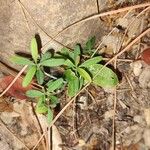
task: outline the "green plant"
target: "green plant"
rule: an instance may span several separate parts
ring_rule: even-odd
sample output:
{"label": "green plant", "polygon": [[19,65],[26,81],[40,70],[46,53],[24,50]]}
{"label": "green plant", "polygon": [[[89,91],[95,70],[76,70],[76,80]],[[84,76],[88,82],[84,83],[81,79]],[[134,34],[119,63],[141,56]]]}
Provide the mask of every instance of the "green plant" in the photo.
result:
{"label": "green plant", "polygon": [[[118,81],[117,75],[109,68],[108,67],[104,67],[103,65],[99,64],[103,59],[101,56],[97,56],[90,58],[89,58],[86,60],[83,59],[83,56],[85,49],[86,48],[87,53],[92,50],[95,42],[95,38],[93,37],[94,38],[89,38],[89,39],[86,44],[86,46],[85,48],[82,49],[79,44],[76,45],[73,51],[69,51],[69,49],[65,48],[64,47],[61,51],[61,53],[66,60],[64,63],[65,67],[66,66],[64,74],[68,85],[68,94],[69,96],[73,96],[81,89],[84,84],[88,82],[92,82],[92,83],[102,87],[105,88],[109,88],[114,86],[117,85]],[[102,70],[100,73],[98,73],[101,68]]]}
{"label": "green plant", "polygon": [[[38,48],[37,43],[35,38],[32,38],[30,47],[31,53],[32,58],[31,59],[20,56],[13,56],[10,60],[20,65],[28,65],[28,69],[26,75],[23,80],[23,86],[25,87],[29,85],[33,78],[35,76],[38,83],[42,88],[38,90],[35,89],[27,91],[26,95],[31,98],[37,98],[36,112],[41,113],[47,114],[48,118],[48,122],[51,122],[53,118],[53,110],[59,102],[57,94],[58,90],[61,90],[66,84],[68,96],[72,97],[76,95],[83,86],[87,83],[92,83],[105,88],[112,87],[118,84],[118,80],[117,75],[109,68],[104,66],[99,63],[103,60],[102,56],[95,56],[91,58],[90,55],[94,52],[95,37],[91,37],[86,43],[85,47],[83,49],[78,43],[75,47],[73,51],[71,51],[67,48],[63,48],[59,53],[55,53],[52,55],[48,50],[43,54],[38,52]],[[57,67],[59,66],[64,70],[63,74],[61,78],[54,78],[46,79],[46,74],[43,69],[46,67]],[[86,60],[84,54],[86,54]]]}
{"label": "green plant", "polygon": [[29,85],[35,75],[36,75],[36,78],[39,85],[43,84],[44,80],[44,68],[45,66],[50,67],[54,67],[59,66],[63,64],[65,60],[62,58],[60,58],[52,57],[52,55],[48,50],[47,52],[43,54],[39,54],[38,51],[38,47],[37,42],[35,38],[32,38],[31,42],[30,47],[32,58],[32,59],[27,58],[20,56],[18,56],[16,55],[11,58],[11,61],[17,64],[22,65],[28,65],[28,70],[25,77],[24,77],[22,85],[25,87]]}
{"label": "green plant", "polygon": [[64,48],[61,50],[61,54],[65,57],[66,61],[64,63],[65,66],[68,66],[65,69],[64,76],[65,74],[65,78],[68,84],[68,94],[69,96],[73,96],[82,88],[83,84],[87,82],[91,82],[92,80],[91,75],[88,69],[87,68],[93,64],[95,64],[99,63],[102,59],[102,57],[100,56],[96,56],[98,57],[91,58],[87,60],[82,63],[81,58],[82,60],[82,55],[81,48],[79,44],[77,44],[72,52],[68,50],[70,49]]}
{"label": "green plant", "polygon": [[94,53],[95,49],[94,48],[96,39],[95,36],[94,37],[90,37],[83,48],[83,54],[93,55],[92,54]]}
{"label": "green plant", "polygon": [[26,93],[27,96],[31,98],[38,98],[38,101],[36,107],[36,112],[41,113],[47,114],[48,119],[48,123],[50,123],[52,121],[53,117],[53,111],[52,113],[53,108],[55,108],[59,102],[58,97],[56,95],[55,91],[56,91],[61,88],[64,82],[62,78],[60,78],[56,80],[51,80],[47,83],[46,84],[42,89],[43,90],[28,90]]}

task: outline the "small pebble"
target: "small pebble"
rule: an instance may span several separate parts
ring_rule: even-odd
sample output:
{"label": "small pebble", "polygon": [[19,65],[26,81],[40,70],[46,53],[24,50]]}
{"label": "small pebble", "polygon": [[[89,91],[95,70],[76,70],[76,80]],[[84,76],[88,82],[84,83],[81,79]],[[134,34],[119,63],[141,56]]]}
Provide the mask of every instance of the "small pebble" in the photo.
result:
{"label": "small pebble", "polygon": [[130,64],[130,65],[133,70],[133,72],[135,76],[139,76],[142,71],[142,65],[141,61],[136,61]]}

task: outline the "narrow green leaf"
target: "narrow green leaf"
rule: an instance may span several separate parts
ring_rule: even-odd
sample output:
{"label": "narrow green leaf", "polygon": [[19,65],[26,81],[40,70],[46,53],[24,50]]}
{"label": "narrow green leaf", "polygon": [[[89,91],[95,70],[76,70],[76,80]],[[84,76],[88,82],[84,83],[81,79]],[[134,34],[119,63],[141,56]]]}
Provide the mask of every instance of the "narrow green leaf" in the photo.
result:
{"label": "narrow green leaf", "polygon": [[46,105],[44,103],[45,99],[44,101],[45,97],[46,96],[41,96],[43,97],[40,97],[36,106],[36,112],[39,113],[47,113],[48,109]]}
{"label": "narrow green leaf", "polygon": [[40,91],[36,90],[28,90],[26,93],[27,96],[33,98],[38,97],[40,97],[45,94]]}
{"label": "narrow green leaf", "polygon": [[22,65],[35,65],[33,62],[26,58],[19,56],[12,56],[10,59],[11,61],[17,64]]}
{"label": "narrow green leaf", "polygon": [[103,58],[100,56],[98,56],[87,60],[80,65],[79,67],[88,67],[95,64],[99,63]]}
{"label": "narrow green leaf", "polygon": [[79,82],[79,89],[81,89],[84,84],[84,78],[82,77],[80,77]]}
{"label": "narrow green leaf", "polygon": [[44,80],[44,73],[43,72],[39,67],[36,72],[36,76],[38,84],[41,84],[39,85],[43,84]]}
{"label": "narrow green leaf", "polygon": [[60,88],[63,83],[63,79],[61,78],[54,81],[51,81],[47,83],[48,88],[48,92],[52,92],[57,89]]}
{"label": "narrow green leaf", "polygon": [[[88,68],[90,72],[94,78],[93,79],[93,83],[104,88],[110,88],[116,86],[118,83],[118,78],[117,76],[110,68],[106,67],[103,68],[101,72],[100,69],[104,66],[100,64],[94,64],[96,65],[92,65]],[[97,76],[98,71],[99,73]],[[97,75],[96,77],[94,76]]]}
{"label": "narrow green leaf", "polygon": [[42,62],[46,60],[51,58],[52,55],[50,51],[45,52],[44,54],[42,54],[40,62]]}
{"label": "narrow green leaf", "polygon": [[79,64],[80,60],[80,55],[81,53],[80,46],[81,45],[77,44],[74,49],[74,61],[76,66]]}
{"label": "narrow green leaf", "polygon": [[33,60],[37,63],[38,55],[38,48],[36,38],[32,38],[31,41],[31,43],[30,48]]}
{"label": "narrow green leaf", "polygon": [[51,94],[50,99],[52,104],[58,104],[59,102],[58,98],[56,96],[52,95]]}
{"label": "narrow green leaf", "polygon": [[32,80],[32,79],[34,76],[36,72],[36,66],[32,66],[27,72],[26,76],[24,77],[22,85],[24,86],[22,87],[25,87],[29,85]]}
{"label": "narrow green leaf", "polygon": [[65,65],[72,68],[72,67],[76,67],[75,66],[71,60],[67,59],[64,63],[64,65]]}
{"label": "narrow green leaf", "polygon": [[61,58],[53,58],[46,60],[40,63],[40,65],[49,67],[53,67],[63,65],[65,61],[65,59]]}
{"label": "narrow green leaf", "polygon": [[96,36],[89,38],[86,44],[86,45],[85,49],[90,50],[92,50],[94,47],[96,38],[94,37]]}
{"label": "narrow green leaf", "polygon": [[72,80],[74,80],[74,77],[76,77],[74,72],[70,69],[67,69],[64,73],[65,76],[67,81]]}
{"label": "narrow green leaf", "polygon": [[65,55],[69,55],[70,50],[68,48],[64,47],[61,49],[61,53]]}
{"label": "narrow green leaf", "polygon": [[49,108],[48,107],[48,110],[47,119],[49,125],[52,121],[53,119],[53,113],[51,109]]}
{"label": "narrow green leaf", "polygon": [[68,81],[68,95],[71,97],[76,95],[79,90],[79,79],[77,77],[73,80]]}
{"label": "narrow green leaf", "polygon": [[82,68],[77,68],[78,73],[79,71],[80,76],[84,78],[86,80],[90,82],[92,81],[92,80],[89,74]]}
{"label": "narrow green leaf", "polygon": [[76,96],[75,95],[79,90],[79,80],[77,76],[76,77],[73,71],[70,70],[72,69],[69,69],[65,71],[65,76],[68,83],[68,95],[72,97],[72,96]]}
{"label": "narrow green leaf", "polygon": [[53,108],[55,108],[59,102],[58,98],[56,96],[52,95],[49,96],[51,102],[50,106]]}

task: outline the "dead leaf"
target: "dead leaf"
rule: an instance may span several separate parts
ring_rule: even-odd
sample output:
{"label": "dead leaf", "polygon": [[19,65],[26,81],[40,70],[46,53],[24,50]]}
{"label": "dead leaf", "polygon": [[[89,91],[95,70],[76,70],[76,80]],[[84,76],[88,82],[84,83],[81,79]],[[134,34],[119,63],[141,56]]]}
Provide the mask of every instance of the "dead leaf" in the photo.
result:
{"label": "dead leaf", "polygon": [[141,59],[146,63],[149,65],[150,65],[150,48],[148,48],[144,50],[141,55]]}
{"label": "dead leaf", "polygon": [[[27,99],[27,96],[25,96],[26,91],[30,89],[31,89],[32,86],[30,85],[27,87],[26,88],[22,87],[22,79],[17,79],[17,80],[12,86],[6,93],[7,96],[10,96],[20,99],[20,100]],[[2,78],[0,78],[0,91],[2,91],[6,89],[13,80],[14,78],[13,76],[9,75],[10,76],[6,76]]]}

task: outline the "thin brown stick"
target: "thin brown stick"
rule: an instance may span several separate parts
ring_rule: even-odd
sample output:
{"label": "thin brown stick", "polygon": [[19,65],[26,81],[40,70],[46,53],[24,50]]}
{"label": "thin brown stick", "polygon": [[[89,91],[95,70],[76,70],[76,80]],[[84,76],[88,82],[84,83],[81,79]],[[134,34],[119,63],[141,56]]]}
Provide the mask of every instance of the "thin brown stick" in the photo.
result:
{"label": "thin brown stick", "polygon": [[134,91],[133,85],[132,84],[129,78],[125,72],[124,75],[132,91]]}
{"label": "thin brown stick", "polygon": [[[125,59],[117,58],[117,61],[124,62],[130,62],[130,63],[136,60],[130,59]],[[104,58],[102,59],[107,61],[113,58]]]}
{"label": "thin brown stick", "polygon": [[112,146],[113,150],[115,150],[116,146],[116,140],[115,127],[116,129],[115,122],[115,118],[116,114],[115,111],[116,113],[117,99],[117,93],[116,88],[115,86],[114,97],[114,102],[113,111],[114,111],[112,125],[112,131],[113,129],[112,134]]}
{"label": "thin brown stick", "polygon": [[21,5],[20,1],[19,0],[17,1],[20,8],[24,17],[26,21],[27,27],[29,31],[30,33],[31,31],[27,18],[27,17],[24,10]]}
{"label": "thin brown stick", "polygon": [[0,95],[1,98],[11,87],[21,75],[25,70],[28,66],[29,65],[25,65],[17,75],[14,79],[9,85]]}
{"label": "thin brown stick", "polygon": [[[104,65],[105,66],[101,68],[95,76],[94,79],[98,74],[99,76],[99,74],[104,68],[105,67],[110,63],[113,61],[119,56],[126,51],[129,50],[132,45],[133,45],[141,38],[146,34],[149,32],[150,32],[150,28],[147,29],[147,30],[142,33],[135,39],[129,44],[121,51],[117,54]],[[50,124],[49,127],[51,127],[57,120],[62,114],[70,105],[80,93],[86,89],[90,84],[91,83],[87,83],[72,99],[67,103],[64,107],[57,115]],[[46,131],[45,131],[36,144],[33,148],[32,150],[34,150],[42,139],[43,137],[46,133]]]}
{"label": "thin brown stick", "polygon": [[4,124],[2,120],[0,118],[0,123],[12,136],[16,139],[28,150],[30,150],[30,148],[23,143],[21,139],[16,136],[12,131],[11,132],[9,128],[8,130],[8,127]]}

